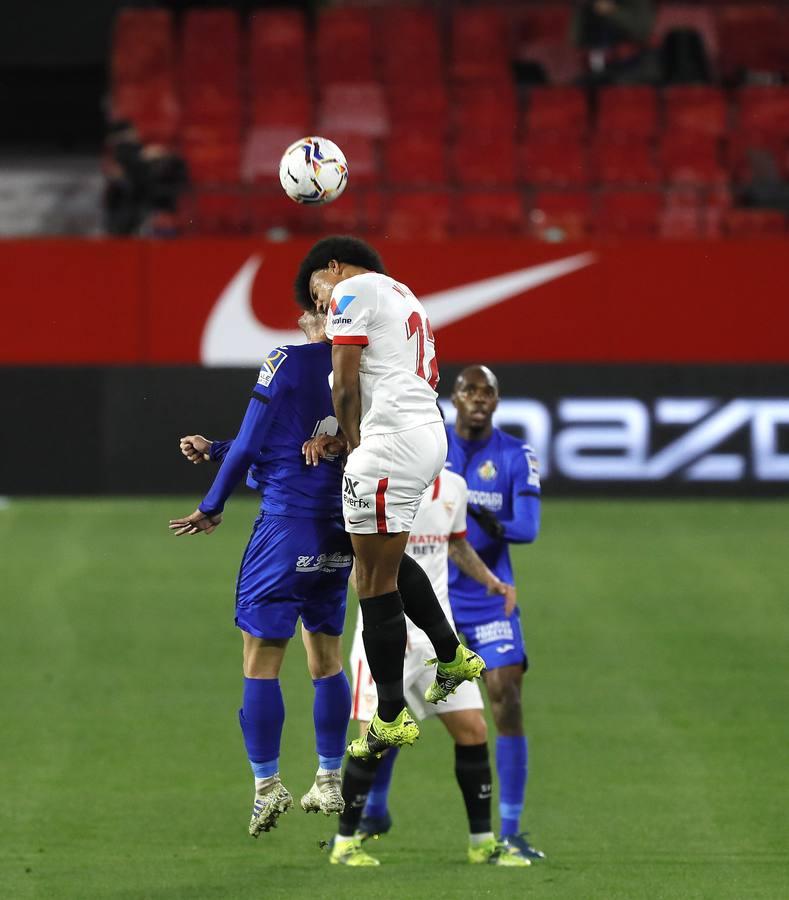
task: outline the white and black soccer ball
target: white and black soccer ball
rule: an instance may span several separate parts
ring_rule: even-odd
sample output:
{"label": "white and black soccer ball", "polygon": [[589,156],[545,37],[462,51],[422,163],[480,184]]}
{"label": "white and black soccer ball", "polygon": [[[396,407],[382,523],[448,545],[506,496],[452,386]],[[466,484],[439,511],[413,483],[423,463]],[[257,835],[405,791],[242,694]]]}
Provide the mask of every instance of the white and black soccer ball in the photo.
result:
{"label": "white and black soccer ball", "polygon": [[326,203],[334,200],[341,195],[347,185],[348,175],[348,165],[343,153],[337,145],[323,137],[311,136],[298,140],[289,146],[281,159],[279,172],[281,185],[288,196],[297,203]]}

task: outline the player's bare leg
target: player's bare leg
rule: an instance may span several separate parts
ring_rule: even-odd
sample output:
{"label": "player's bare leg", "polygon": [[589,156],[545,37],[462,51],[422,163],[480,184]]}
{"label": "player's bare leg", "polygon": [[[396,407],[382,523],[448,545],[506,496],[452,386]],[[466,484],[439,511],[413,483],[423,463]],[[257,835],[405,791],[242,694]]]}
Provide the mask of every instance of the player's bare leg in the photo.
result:
{"label": "player's bare leg", "polygon": [[278,678],[288,641],[284,639],[266,640],[242,631],[243,643],[243,668],[245,680],[244,704],[239,716],[250,760],[255,776],[255,795],[248,833],[254,837],[276,826],[277,819],[293,806],[292,796],[282,784],[279,775],[279,740],[284,719],[284,709]]}
{"label": "player's bare leg", "polygon": [[[519,744],[524,737],[522,703],[521,698],[524,669],[522,665],[509,665],[485,671],[484,678],[499,739],[514,739],[514,743]],[[542,859],[546,855],[529,844],[525,833],[507,835],[503,833],[502,840],[510,854],[528,859]],[[525,761],[523,783],[525,787]],[[523,798],[521,794],[520,800],[521,806]]]}
{"label": "player's bare leg", "polygon": [[[338,636],[309,631],[302,626],[302,638],[307,655],[308,669],[315,685],[330,688],[331,682],[341,677],[347,686],[347,681],[342,673],[342,638]],[[342,775],[339,761],[335,760],[329,763],[327,759],[323,758],[316,774],[314,782],[309,791],[301,797],[300,805],[305,812],[321,812],[325,815],[341,814],[345,806],[342,794]],[[322,704],[316,694],[315,715],[325,716],[331,711],[324,708],[335,704]],[[344,730],[341,744],[344,750],[345,731]],[[330,693],[329,699],[334,700],[335,690]],[[347,730],[347,715],[344,722]]]}

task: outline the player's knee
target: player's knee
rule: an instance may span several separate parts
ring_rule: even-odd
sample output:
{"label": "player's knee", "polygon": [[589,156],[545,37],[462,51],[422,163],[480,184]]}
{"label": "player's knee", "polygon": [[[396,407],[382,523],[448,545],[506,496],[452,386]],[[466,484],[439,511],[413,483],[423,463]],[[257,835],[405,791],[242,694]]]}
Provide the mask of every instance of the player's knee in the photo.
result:
{"label": "player's knee", "polygon": [[462,733],[455,743],[468,746],[475,746],[487,742],[487,726],[484,718],[481,713],[476,716],[470,716],[463,724]]}

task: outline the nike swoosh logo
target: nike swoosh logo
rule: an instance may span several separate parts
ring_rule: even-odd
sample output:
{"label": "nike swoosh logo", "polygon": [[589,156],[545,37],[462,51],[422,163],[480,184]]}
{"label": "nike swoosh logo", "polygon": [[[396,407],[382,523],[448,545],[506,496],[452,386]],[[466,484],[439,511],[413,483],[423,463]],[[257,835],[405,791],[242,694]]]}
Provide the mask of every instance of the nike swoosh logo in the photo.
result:
{"label": "nike swoosh logo", "polygon": [[[304,334],[298,329],[280,329],[268,327],[256,317],[252,307],[252,287],[264,258],[260,255],[252,255],[242,266],[220,295],[206,322],[201,341],[201,362],[207,366],[259,365],[262,353],[276,346],[305,343]],[[525,268],[428,295],[420,298],[434,330],[450,325],[519,294],[529,291],[591,265],[597,259],[594,253],[583,253],[561,259]]]}

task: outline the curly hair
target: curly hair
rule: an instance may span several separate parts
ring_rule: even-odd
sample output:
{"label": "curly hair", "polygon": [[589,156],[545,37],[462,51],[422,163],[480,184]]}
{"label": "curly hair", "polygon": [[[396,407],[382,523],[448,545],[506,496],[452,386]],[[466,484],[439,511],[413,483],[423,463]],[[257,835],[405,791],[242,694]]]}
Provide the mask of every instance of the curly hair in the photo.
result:
{"label": "curly hair", "polygon": [[334,235],[319,240],[310,250],[300,264],[294,285],[296,303],[307,311],[314,307],[314,302],[310,292],[310,280],[314,271],[327,268],[331,260],[356,266],[378,273],[387,274],[381,257],[373,247],[360,239],[350,236],[338,236]]}

